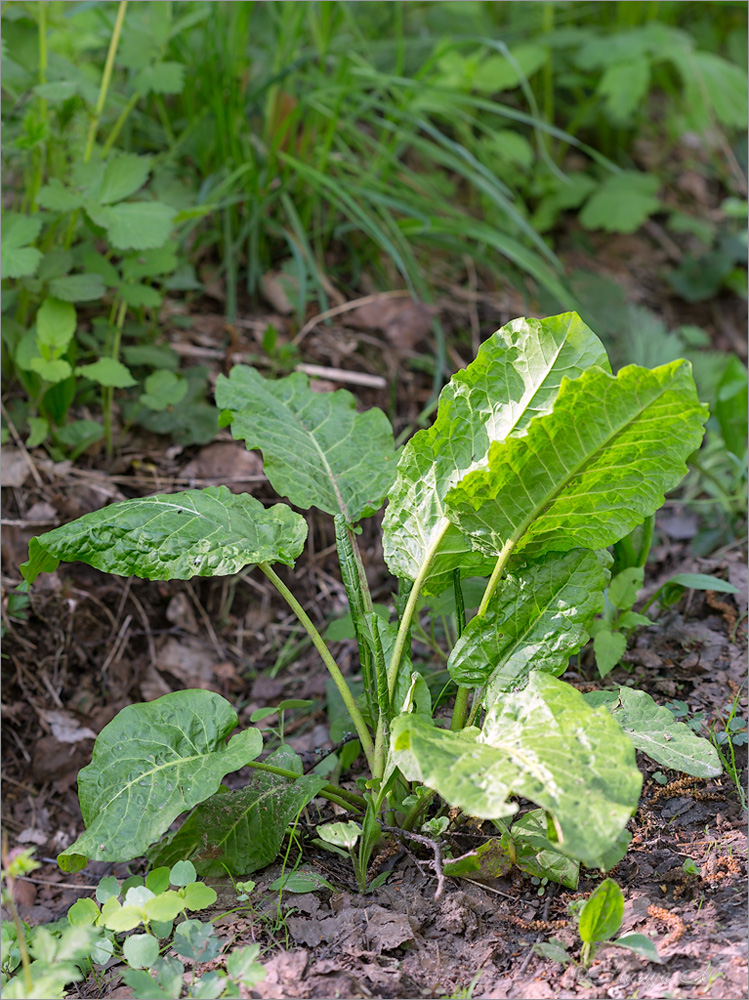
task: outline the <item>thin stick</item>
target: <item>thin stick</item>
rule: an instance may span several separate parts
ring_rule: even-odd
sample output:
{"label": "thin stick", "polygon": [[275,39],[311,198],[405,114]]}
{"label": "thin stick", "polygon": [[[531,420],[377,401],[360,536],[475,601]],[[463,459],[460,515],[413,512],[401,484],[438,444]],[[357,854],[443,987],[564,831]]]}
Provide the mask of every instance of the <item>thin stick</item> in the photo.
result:
{"label": "thin stick", "polygon": [[298,345],[306,335],[320,323],[326,320],[368,304],[385,299],[404,297],[412,297],[410,291],[404,289],[372,294],[343,304],[332,308],[311,318],[300,330],[292,341],[293,345]]}
{"label": "thin stick", "polygon": [[437,841],[411,831],[405,831],[397,827],[381,826],[382,831],[392,833],[403,839],[407,839],[412,840],[430,847],[434,854],[434,858],[432,862],[432,866],[435,872],[438,884],[434,899],[437,900],[442,896],[445,883],[445,878],[443,870],[443,863],[441,847]]}

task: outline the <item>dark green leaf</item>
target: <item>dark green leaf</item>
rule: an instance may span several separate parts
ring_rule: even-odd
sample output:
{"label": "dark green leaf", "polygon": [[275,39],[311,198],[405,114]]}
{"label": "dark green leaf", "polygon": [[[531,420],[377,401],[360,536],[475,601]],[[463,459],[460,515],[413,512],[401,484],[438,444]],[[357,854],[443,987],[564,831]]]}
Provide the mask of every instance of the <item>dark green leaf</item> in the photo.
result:
{"label": "dark green leaf", "polygon": [[262,737],[256,729],[248,729],[225,741],[237,724],[237,715],[226,700],[211,691],[177,691],[149,703],[126,706],[102,731],[95,742],[92,762],[78,774],[79,798],[86,830],[57,860],[65,871],[79,870],[89,858],[108,861],[126,861],[138,857],[166,831],[177,815],[190,809],[216,791],[224,775],[254,760],[262,750]]}

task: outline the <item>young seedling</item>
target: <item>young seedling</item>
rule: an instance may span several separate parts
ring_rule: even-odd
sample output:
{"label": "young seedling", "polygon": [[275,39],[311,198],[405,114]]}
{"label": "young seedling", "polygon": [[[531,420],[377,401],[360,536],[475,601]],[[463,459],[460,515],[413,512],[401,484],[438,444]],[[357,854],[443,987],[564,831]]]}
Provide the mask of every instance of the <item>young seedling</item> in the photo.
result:
{"label": "young seedling", "polygon": [[[686,472],[685,460],[699,447],[707,409],[698,400],[688,361],[676,361],[651,370],[630,365],[613,376],[602,343],[575,313],[538,320],[516,319],[493,335],[442,391],[434,425],[415,434],[399,455],[387,417],[375,408],[359,414],[349,392],[314,393],[300,372],[271,382],[250,367],[238,366],[215,387],[222,423],[251,448],[262,449],[266,473],[275,490],[303,510],[314,506],[334,517],[339,561],[358,647],[363,694],[358,698],[308,614],[273,565],[292,565],[304,547],[308,525],[284,503],[270,506],[221,486],[124,501],[33,539],[22,571],[28,585],[64,560],[81,560],[105,571],[160,580],[235,574],[253,563],[271,581],[296,615],[328,670],[370,769],[356,793],[303,773],[299,757],[283,745],[261,764],[262,735],[251,727],[230,737],[238,718],[228,702],[211,691],[181,691],[124,710],[98,735],[91,764],[79,774],[79,793],[86,830],[57,860],[65,870],[77,870],[89,860],[126,860],[148,852],[155,865],[191,858],[199,874],[248,874],[274,859],[289,823],[318,794],[350,810],[362,827],[356,864],[360,887],[382,824],[415,830],[435,795],[473,817],[506,821],[518,810],[517,797],[528,799],[543,812],[543,846],[591,868],[609,869],[626,851],[626,825],[636,807],[643,778],[635,765],[635,746],[663,765],[706,777],[721,773],[716,751],[645,694],[627,689],[584,696],[558,677],[589,638],[610,577],[610,547],[652,516]],[[411,641],[422,597],[445,596],[454,612],[456,637],[446,665],[456,689],[450,729],[434,718],[429,666],[415,661]],[[382,541],[387,565],[396,579],[390,619],[375,613],[357,542],[360,521],[378,512],[387,497]],[[465,621],[463,580],[469,576],[485,580],[476,615]],[[221,790],[222,776],[249,764],[257,774],[244,790]],[[182,813],[189,814],[179,831],[161,838]]]}

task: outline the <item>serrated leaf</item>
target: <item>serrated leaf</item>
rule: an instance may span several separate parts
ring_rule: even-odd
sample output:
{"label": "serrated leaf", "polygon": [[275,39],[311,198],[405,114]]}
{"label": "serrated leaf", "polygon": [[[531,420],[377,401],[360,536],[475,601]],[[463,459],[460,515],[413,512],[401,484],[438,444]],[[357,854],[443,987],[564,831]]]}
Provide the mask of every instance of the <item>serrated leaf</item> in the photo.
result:
{"label": "serrated leaf", "polygon": [[407,780],[419,780],[439,793],[448,803],[478,817],[492,819],[513,814],[518,806],[508,801],[509,795],[523,795],[553,815],[560,851],[590,867],[599,867],[636,807],[643,778],[636,767],[633,746],[604,710],[591,711],[577,690],[547,674],[533,672],[525,689],[505,695],[500,703],[489,708],[482,732],[472,727],[458,732],[443,731],[422,716],[402,715],[393,720],[391,738],[392,759]]}
{"label": "serrated leaf", "polygon": [[579,216],[580,221],[586,229],[601,229],[608,232],[633,233],[646,221],[648,217],[660,209],[661,204],[656,194],[662,184],[657,176],[633,171],[623,171],[605,179],[583,208]]}
{"label": "serrated leaf", "polygon": [[587,944],[593,944],[611,939],[621,926],[624,912],[624,898],[620,888],[612,879],[605,879],[591,894],[580,914],[578,929],[582,941]]}
{"label": "serrated leaf", "polygon": [[35,273],[42,258],[42,252],[30,245],[37,237],[41,229],[41,218],[6,212],[3,217],[2,228],[2,241],[0,245],[0,266],[2,278],[13,278],[30,277]]}
{"label": "serrated leaf", "polygon": [[127,256],[122,263],[122,271],[125,281],[137,280],[146,277],[154,277],[170,273],[177,267],[176,245],[170,242],[158,248]]}
{"label": "serrated leaf", "polygon": [[601,342],[574,312],[541,320],[518,319],[504,326],[482,345],[475,360],[464,370],[455,374],[441,393],[437,416],[431,428],[417,432],[404,448],[383,524],[384,555],[391,571],[396,577],[414,580],[431,553],[435,553],[426,592],[443,590],[452,570],[458,566],[471,567],[479,575],[486,562],[470,552],[470,545],[450,524],[444,505],[444,496],[473,468],[484,464],[491,442],[526,433],[532,418],[550,411],[564,376],[575,378],[592,365],[609,366]]}
{"label": "serrated leaf", "polygon": [[233,874],[250,874],[274,860],[279,850],[288,825],[305,805],[326,785],[326,779],[313,775],[302,776],[300,758],[288,748],[281,748],[268,758],[267,763],[299,772],[300,777],[294,780],[259,771],[254,772],[248,784],[240,790],[216,794],[199,806],[183,825],[174,838],[158,848],[154,856],[167,863],[175,855],[182,856],[189,855],[200,875],[225,875],[227,870]]}
{"label": "serrated leaf", "polygon": [[237,715],[227,701],[212,691],[190,690],[170,693],[152,702],[127,706],[102,730],[95,743],[91,764],[81,770],[78,776],[79,798],[86,830],[57,860],[65,871],[79,870],[89,858],[113,861],[129,861],[143,854],[167,829],[179,814],[192,808],[217,790],[224,775],[254,760],[262,750],[262,735],[255,729],[246,730],[225,741],[237,724]]}
{"label": "serrated leaf", "polygon": [[253,368],[239,365],[232,368],[229,378],[219,375],[216,388],[216,401],[220,409],[228,411],[234,438],[245,440],[248,448],[259,448],[263,451],[264,470],[275,490],[303,510],[315,506],[333,515],[341,512],[350,524],[372,515],[379,509],[394,477],[397,457],[390,424],[384,413],[376,407],[357,414],[353,395],[344,389],[329,393],[317,393],[310,390],[307,376],[297,372],[279,380],[267,380]]}
{"label": "serrated leaf", "polygon": [[664,493],[676,486],[686,472],[685,460],[700,444],[708,409],[698,402],[689,362],[677,361],[652,370],[631,366],[621,369],[615,378],[596,366],[573,381],[564,380],[551,414],[533,420],[525,437],[496,442],[490,447],[488,467],[471,473],[444,498],[448,515],[480,551],[498,556],[506,548],[535,559],[543,553],[576,547],[603,548],[620,539],[664,503]]}
{"label": "serrated leaf", "polygon": [[607,113],[617,123],[625,123],[631,118],[646,96],[650,85],[650,59],[643,57],[615,62],[607,66],[599,83],[597,92],[604,100]]}
{"label": "serrated leaf", "polygon": [[103,205],[109,205],[121,201],[137,192],[145,183],[148,178],[151,167],[151,157],[126,152],[116,154],[106,164],[103,178],[98,193],[98,200]]}
{"label": "serrated leaf", "polygon": [[183,90],[185,68],[184,64],[176,62],[161,62],[144,68],[137,76],[134,84],[137,91],[141,93],[178,94]]}
{"label": "serrated leaf", "polygon": [[107,287],[117,287],[120,283],[120,275],[115,266],[101,254],[91,250],[83,254],[81,259],[83,265],[89,273],[99,274]]}
{"label": "serrated leaf", "polygon": [[94,363],[77,366],[75,370],[76,375],[85,377],[103,386],[118,388],[126,388],[137,383],[125,365],[113,358],[101,358]]}
{"label": "serrated leaf", "polygon": [[32,357],[28,363],[28,368],[36,373],[43,379],[52,384],[58,383],[69,377],[72,373],[72,369],[70,365],[67,361],[59,359],[49,361],[40,357]]}
{"label": "serrated leaf", "polygon": [[668,708],[660,706],[644,691],[621,687],[618,694],[610,692],[593,692],[585,699],[598,705],[604,704],[632,741],[636,749],[644,753],[661,765],[694,776],[703,778],[716,777],[723,772],[719,756],[711,742],[696,735],[689,726],[676,720]]}
{"label": "serrated leaf", "polygon": [[98,300],[102,299],[106,291],[106,287],[102,278],[99,274],[91,273],[81,273],[83,274],[68,275],[52,279],[49,285],[50,294],[61,300],[68,302],[78,302]]}
{"label": "serrated leaf", "polygon": [[72,190],[64,185],[60,179],[53,178],[38,191],[37,202],[40,207],[53,211],[65,213],[74,211],[83,205],[83,197],[80,192]]}
{"label": "serrated leaf", "polygon": [[690,45],[674,60],[679,68],[685,84],[685,105],[690,108],[706,108],[705,120],[709,124],[711,111],[722,125],[740,129],[746,127],[747,89],[746,73],[738,66],[713,53],[696,51]]}
{"label": "serrated leaf", "polygon": [[94,223],[106,229],[108,237],[113,246],[120,250],[143,249],[152,249],[160,246],[168,240],[173,227],[175,212],[171,207],[155,201],[124,202],[110,206],[86,203],[86,211]]}
{"label": "serrated leaf", "polygon": [[448,671],[458,685],[472,688],[487,685],[486,700],[488,705],[498,700],[500,693],[522,686],[531,670],[539,670],[559,675],[566,669],[570,656],[578,652],[587,641],[594,616],[601,611],[607,575],[604,566],[609,560],[597,553],[582,549],[574,549],[564,554],[549,554],[505,577],[484,616],[471,619],[452,651],[448,661]]}
{"label": "serrated leaf", "polygon": [[125,303],[132,308],[159,308],[162,302],[162,295],[153,287],[140,283],[129,283],[125,282],[120,286],[119,291],[120,296]]}

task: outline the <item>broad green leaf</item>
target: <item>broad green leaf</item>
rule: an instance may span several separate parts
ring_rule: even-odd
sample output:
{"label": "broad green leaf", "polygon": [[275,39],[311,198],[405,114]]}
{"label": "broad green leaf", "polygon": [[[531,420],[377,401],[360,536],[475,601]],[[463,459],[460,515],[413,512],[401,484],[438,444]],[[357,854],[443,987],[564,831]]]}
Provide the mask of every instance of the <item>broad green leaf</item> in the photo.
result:
{"label": "broad green leaf", "polygon": [[[40,281],[47,281],[64,276],[70,271],[74,263],[74,259],[73,254],[69,251],[59,249],[55,249],[45,253],[37,271],[36,276]],[[60,298],[64,298],[64,296],[56,296]],[[53,296],[58,293],[52,292]]]}
{"label": "broad green leaf", "polygon": [[337,822],[324,824],[317,827],[317,832],[322,840],[329,844],[349,850],[353,849],[362,833],[362,829],[360,825],[352,820],[345,822]]}
{"label": "broad green leaf", "polygon": [[601,342],[574,312],[542,320],[519,319],[507,324],[482,345],[475,360],[464,370],[456,373],[441,393],[437,416],[431,428],[417,432],[404,448],[383,524],[384,555],[391,571],[396,577],[414,580],[431,555],[433,562],[430,576],[442,578],[427,585],[426,592],[443,590],[447,573],[458,566],[484,568],[485,562],[470,552],[470,545],[449,523],[443,500],[448,491],[459,483],[469,471],[485,464],[491,442],[526,433],[532,418],[550,411],[564,376],[575,378],[592,365],[609,366]]}
{"label": "broad green leaf", "polygon": [[136,384],[136,381],[125,365],[113,358],[101,358],[94,363],[77,366],[75,370],[75,374],[89,379],[103,386],[118,388],[125,388]]}
{"label": "broad green leaf", "polygon": [[611,942],[614,946],[625,948],[654,963],[662,964],[662,960],[653,941],[645,935],[631,932],[623,935]]}
{"label": "broad green leaf", "polygon": [[48,348],[53,355],[49,360],[56,358],[66,349],[75,332],[77,321],[76,308],[71,304],[52,297],[46,297],[40,306],[36,316],[37,338],[39,345]]}
{"label": "broad green leaf", "polygon": [[53,178],[38,191],[37,201],[40,207],[56,212],[66,213],[74,211],[82,206],[84,198],[78,191],[65,187],[60,179]]}
{"label": "broad green leaf", "polygon": [[448,663],[449,672],[458,685],[470,688],[487,686],[486,703],[491,704],[498,700],[500,693],[522,686],[531,670],[540,670],[559,675],[566,669],[570,656],[578,652],[587,641],[593,618],[603,608],[603,592],[607,577],[608,554],[573,548],[568,554],[549,553],[538,561],[522,567],[504,579],[484,616],[471,619],[452,651]]}
{"label": "broad green leaf", "polygon": [[159,894],[164,892],[169,888],[170,882],[170,871],[168,867],[162,866],[162,867],[153,869],[146,877],[145,882],[146,887],[150,889],[153,893]]}
{"label": "broad green leaf", "polygon": [[133,992],[134,996],[146,997],[150,1000],[173,1000],[174,993],[163,990],[151,974],[144,970],[127,968],[122,974],[122,980]]}
{"label": "broad green leaf", "polygon": [[157,308],[161,305],[162,297],[158,290],[148,285],[141,283],[124,283],[120,286],[119,293],[123,301],[132,308]]}
{"label": "broad green leaf", "polygon": [[472,472],[444,498],[449,516],[480,551],[497,557],[505,546],[530,558],[574,547],[604,548],[625,535],[663,504],[665,492],[676,486],[686,472],[685,459],[699,447],[708,410],[698,401],[689,362],[676,361],[652,370],[631,366],[621,369],[615,378],[596,366],[575,380],[563,382],[552,413],[532,422],[525,437],[495,443],[490,447],[488,468]]}
{"label": "broad green leaf", "polygon": [[638,593],[644,582],[644,567],[627,567],[611,579],[608,591],[609,600],[617,609],[626,610],[632,608],[637,598]]}
{"label": "broad green leaf", "polygon": [[49,285],[50,294],[61,300],[68,302],[78,302],[100,300],[104,297],[106,289],[103,279],[99,274],[91,273],[84,273],[53,278]]}
{"label": "broad green leaf", "polygon": [[194,576],[217,576],[237,573],[246,565],[263,562],[280,562],[291,566],[302,550],[307,532],[307,525],[303,518],[282,504],[267,508],[249,494],[232,494],[226,486],[221,486],[123,501],[87,515],[31,540],[29,551],[30,560],[21,567],[25,580],[32,584],[39,572],[55,568],[59,561],[81,561],[107,572],[126,576],[133,575],[148,579],[188,579]]}
{"label": "broad green leaf", "polygon": [[661,185],[660,179],[656,175],[631,171],[623,171],[604,180],[596,192],[592,195],[579,215],[580,222],[586,229],[601,229],[608,232],[631,233],[638,229],[649,216],[660,210],[661,206],[657,193]]}
{"label": "broad green leaf", "polygon": [[170,870],[170,883],[180,887],[185,887],[196,882],[197,878],[197,872],[191,861],[187,860],[180,860],[173,865]]}
{"label": "broad green leaf", "polygon": [[472,88],[484,93],[495,93],[516,87],[539,69],[549,58],[549,50],[543,46],[533,43],[514,45],[509,58],[496,53],[490,55],[478,65],[472,76]]}
{"label": "broad green leaf", "polygon": [[591,894],[581,912],[578,927],[581,940],[588,945],[609,940],[619,929],[623,920],[624,906],[624,897],[617,883],[611,879],[605,879]]}
{"label": "broad green leaf", "polygon": [[116,249],[123,250],[157,248],[168,240],[173,227],[175,212],[170,206],[154,201],[123,202],[112,206],[103,206],[87,203],[86,210],[94,223],[106,229],[109,240]]}
{"label": "broad green leaf", "polygon": [[78,776],[79,799],[86,830],[57,860],[64,871],[79,871],[89,858],[107,861],[129,861],[141,855],[163,834],[180,813],[188,811],[217,790],[224,775],[253,761],[262,750],[262,735],[255,729],[246,730],[225,742],[237,724],[237,714],[225,699],[210,691],[185,690],[168,694],[150,703],[126,706],[102,731],[95,742],[91,764],[81,770]]}
{"label": "broad green leaf", "polygon": [[717,398],[715,406],[715,413],[721,429],[722,436],[727,448],[741,460],[746,454],[748,431],[748,388],[747,367],[735,356],[730,356],[717,388]]}
{"label": "broad green leaf", "polygon": [[231,978],[249,988],[264,980],[266,976],[266,969],[257,961],[260,949],[260,944],[256,944],[234,948],[227,958],[226,963],[226,971]]}
{"label": "broad green leaf", "polygon": [[217,894],[213,888],[201,882],[197,881],[183,888],[182,892],[186,908],[190,910],[196,911],[208,908],[216,902]]}
{"label": "broad green leaf", "polygon": [[152,158],[132,153],[119,153],[112,157],[106,165],[102,182],[98,192],[98,199],[102,206],[119,202],[135,193],[144,185],[150,172]]}
{"label": "broad green leaf", "polygon": [[610,629],[604,622],[596,622],[592,632],[594,639],[594,653],[597,667],[602,678],[606,677],[619,663],[627,647],[627,638],[624,633]]}
{"label": "broad green leaf", "polygon": [[560,853],[556,846],[548,840],[547,833],[546,815],[542,809],[527,812],[512,824],[511,836],[515,846],[516,858],[515,863],[517,867],[530,874],[542,878],[546,877],[553,881],[572,889],[577,889],[580,866],[578,862]]}
{"label": "broad green leaf", "polygon": [[444,874],[451,877],[465,877],[479,881],[492,881],[508,874],[512,868],[511,853],[509,838],[491,838],[475,849],[457,858],[445,860],[443,864]]}
{"label": "broad green leaf", "polygon": [[558,850],[590,867],[600,867],[637,805],[642,778],[636,767],[632,744],[602,709],[591,711],[578,691],[548,674],[532,673],[524,690],[505,695],[500,703],[489,708],[482,732],[473,727],[457,732],[443,731],[422,716],[400,715],[392,722],[391,758],[407,780],[419,780],[439,793],[449,803],[474,816],[492,819],[513,814],[518,806],[507,799],[511,795],[522,795],[551,813],[559,840]]}
{"label": "broad green leaf", "polygon": [[315,775],[302,776],[300,758],[288,748],[281,748],[268,758],[267,763],[299,772],[300,777],[293,780],[262,771],[255,771],[247,785],[240,790],[215,794],[200,805],[173,837],[157,848],[153,855],[161,863],[168,863],[175,857],[189,856],[200,875],[225,875],[227,870],[233,874],[248,874],[272,862],[278,853],[288,826],[300,811],[326,784],[326,779]]}
{"label": "broad green leaf", "polygon": [[115,287],[119,286],[121,280],[120,275],[116,267],[103,255],[92,250],[89,250],[82,254],[81,261],[87,272],[97,274],[101,277],[107,287]]}
{"label": "broad green leaf", "polygon": [[718,754],[711,742],[696,735],[689,726],[676,720],[669,709],[658,705],[646,692],[622,686],[618,692],[592,692],[584,696],[587,702],[596,706],[605,705],[632,741],[636,749],[644,753],[661,765],[701,778],[716,777],[723,772]]}
{"label": "broad green leaf", "polygon": [[154,411],[161,411],[179,403],[187,392],[188,384],[184,378],[168,370],[159,370],[148,376],[145,381],[145,391],[139,398],[140,402]]}
{"label": "broad green leaf", "polygon": [[747,89],[746,73],[742,68],[713,53],[694,51],[691,46],[685,48],[676,62],[685,83],[685,104],[689,109],[705,108],[704,120],[709,123],[713,114],[722,125],[742,129],[746,127]]}
{"label": "broad green leaf", "polygon": [[279,380],[267,380],[251,367],[235,366],[228,377],[218,376],[215,399],[219,408],[230,412],[222,416],[222,425],[231,422],[233,436],[246,442],[248,449],[259,448],[263,451],[264,469],[275,490],[303,510],[313,506],[334,515],[341,512],[350,524],[372,515],[379,509],[394,477],[397,457],[390,424],[383,412],[375,407],[357,414],[353,395],[344,389],[329,393],[318,393],[310,390],[307,376],[298,372]]}
{"label": "broad green leaf", "polygon": [[29,370],[36,372],[42,379],[53,384],[63,381],[72,374],[72,369],[70,365],[67,361],[60,359],[50,361],[38,356],[30,359],[28,363]]}
{"label": "broad green leaf", "polygon": [[647,94],[650,84],[650,61],[645,56],[613,63],[608,65],[598,85],[597,93],[603,98],[608,115],[618,124],[626,123],[640,106],[643,99]]}
{"label": "broad green leaf", "polygon": [[185,68],[184,64],[176,62],[161,62],[144,68],[135,79],[135,89],[142,93],[154,92],[161,94],[179,94],[183,89]]}
{"label": "broad green leaf", "polygon": [[159,942],[152,934],[143,933],[129,936],[123,943],[123,955],[127,963],[133,968],[150,968],[159,956]]}
{"label": "broad green leaf", "polygon": [[122,270],[123,278],[127,281],[139,280],[145,277],[154,277],[169,274],[176,268],[178,262],[175,243],[171,242],[157,248],[128,256],[122,261]]}
{"label": "broad green leaf", "polygon": [[32,217],[14,213],[5,213],[2,222],[2,240],[0,246],[0,269],[3,279],[29,277],[34,274],[42,258],[42,252],[30,245],[38,236],[43,222],[38,216]]}

